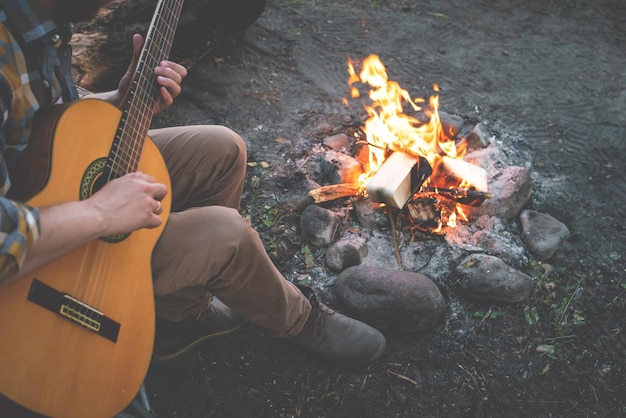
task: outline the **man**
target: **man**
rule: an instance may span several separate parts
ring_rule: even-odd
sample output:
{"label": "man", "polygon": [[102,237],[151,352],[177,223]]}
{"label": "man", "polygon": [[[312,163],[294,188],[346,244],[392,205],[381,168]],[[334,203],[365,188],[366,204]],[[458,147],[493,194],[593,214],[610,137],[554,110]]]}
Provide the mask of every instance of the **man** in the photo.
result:
{"label": "man", "polygon": [[[154,359],[169,361],[189,351],[200,343],[235,330],[247,320],[261,327],[273,336],[283,338],[337,363],[362,364],[378,359],[386,348],[384,336],[372,327],[332,311],[320,303],[310,289],[297,287],[283,278],[268,257],[258,235],[238,212],[245,175],[245,143],[236,133],[222,126],[187,126],[150,131],[150,136],[164,157],[172,182],[171,190],[146,173],[131,173],[109,182],[88,199],[37,208],[0,196],[0,284],[21,278],[50,261],[94,239],[160,226],[160,200],[169,192],[172,197],[172,212],[152,254],[152,268],[157,318]],[[0,105],[2,128],[0,136],[0,191],[4,197],[10,187],[8,168],[28,143],[35,112],[53,103],[74,101],[79,97],[70,76],[70,23],[93,18],[99,9],[112,0],[0,0]],[[154,70],[160,94],[155,111],[167,110],[179,92],[187,69],[170,61],[163,61]],[[140,35],[133,37],[134,58],[117,91],[101,94],[100,98],[119,106],[125,98],[143,41]]]}

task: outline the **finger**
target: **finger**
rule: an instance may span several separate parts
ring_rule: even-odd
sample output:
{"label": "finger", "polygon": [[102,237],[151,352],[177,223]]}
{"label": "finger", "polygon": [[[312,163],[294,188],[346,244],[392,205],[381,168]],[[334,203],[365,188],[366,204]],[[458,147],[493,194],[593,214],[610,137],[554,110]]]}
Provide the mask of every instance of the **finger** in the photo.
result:
{"label": "finger", "polygon": [[163,67],[157,67],[155,70],[157,81],[160,85],[167,86],[169,85],[174,86],[180,86],[182,83],[182,76],[174,71],[170,69]]}
{"label": "finger", "polygon": [[171,71],[177,74],[181,81],[184,77],[188,76],[187,75],[187,68],[182,65],[172,61],[164,60],[159,63],[159,66],[164,69],[167,70]]}
{"label": "finger", "polygon": [[168,108],[173,104],[174,100],[174,98],[180,93],[173,93],[169,91],[166,87],[162,87],[160,91],[160,96],[159,100],[156,104],[156,105],[160,110],[164,110]]}
{"label": "finger", "polygon": [[167,187],[163,184],[159,183],[155,183],[154,185],[155,189],[153,192],[153,198],[158,201],[160,201],[167,195],[168,191]]}
{"label": "finger", "polygon": [[151,229],[159,227],[161,225],[163,221],[159,215],[154,213],[153,213],[149,223],[146,227]]}
{"label": "finger", "polygon": [[156,200],[156,206],[153,212],[156,215],[160,215],[163,211],[162,205],[160,201],[158,200]]}
{"label": "finger", "polygon": [[138,172],[134,172],[126,174],[125,176],[134,177],[141,179],[150,183],[156,183],[156,179],[152,176],[149,174],[139,171]]}
{"label": "finger", "polygon": [[133,47],[133,56],[131,64],[131,68],[136,68],[137,64],[138,64],[141,52],[144,42],[143,36],[139,34],[134,34],[132,39]]}
{"label": "finger", "polygon": [[157,78],[157,82],[161,87],[165,87],[168,91],[171,94],[175,96],[179,94],[182,89],[181,84],[175,81],[174,79],[163,76],[158,76]]}

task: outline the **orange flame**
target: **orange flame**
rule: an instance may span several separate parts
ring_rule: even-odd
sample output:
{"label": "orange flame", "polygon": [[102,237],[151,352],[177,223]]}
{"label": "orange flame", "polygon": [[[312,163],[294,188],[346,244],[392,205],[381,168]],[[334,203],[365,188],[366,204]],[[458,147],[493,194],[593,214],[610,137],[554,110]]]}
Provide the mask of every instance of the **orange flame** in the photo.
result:
{"label": "orange flame", "polygon": [[[361,70],[358,74],[353,60],[348,60],[348,66],[350,93],[352,98],[360,98],[360,93],[355,84],[360,83],[367,84],[370,88],[368,96],[372,104],[364,107],[369,117],[362,128],[369,146],[369,167],[359,180],[363,190],[369,180],[383,163],[389,151],[402,152],[410,155],[424,157],[434,170],[442,162],[443,157],[462,158],[465,149],[457,149],[456,143],[445,135],[439,116],[439,89],[437,84],[432,87],[436,93],[429,98],[428,102],[423,98],[412,99],[408,92],[395,81],[389,80],[385,67],[377,55],[370,55],[361,62]],[[449,226],[455,226],[458,220],[468,220],[458,204],[458,208],[452,208],[444,222]],[[422,113],[426,122],[403,112],[406,104],[417,114]],[[436,179],[430,178],[427,183],[436,186]]]}

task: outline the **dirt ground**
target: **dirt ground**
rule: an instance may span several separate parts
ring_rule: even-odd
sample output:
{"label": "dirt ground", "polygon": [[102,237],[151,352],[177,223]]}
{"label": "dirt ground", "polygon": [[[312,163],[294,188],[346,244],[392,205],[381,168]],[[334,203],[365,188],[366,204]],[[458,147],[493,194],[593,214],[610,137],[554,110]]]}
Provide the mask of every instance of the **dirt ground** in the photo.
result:
{"label": "dirt ground", "polygon": [[[185,92],[172,111],[157,123],[220,123],[236,129],[248,142],[250,161],[269,163],[269,168],[250,167],[243,211],[253,219],[277,264],[290,280],[307,271],[298,248],[280,241],[281,231],[294,231],[298,219],[280,205],[302,185],[295,166],[327,135],[345,131],[350,122],[363,117],[363,108],[342,106],[341,99],[348,95],[346,57],[361,59],[372,53],[380,56],[390,76],[416,97],[425,97],[438,82],[442,110],[462,116],[468,123],[486,121],[501,135],[497,138],[519,153],[519,164],[532,167],[534,191],[530,207],[550,214],[568,225],[572,234],[564,248],[546,265],[533,264],[527,272],[537,278],[537,288],[529,302],[515,306],[488,306],[460,300],[469,315],[457,318],[452,311],[443,325],[427,335],[387,335],[388,348],[384,358],[367,367],[348,369],[329,365],[279,341],[271,340],[253,327],[202,348],[176,366],[153,365],[146,382],[157,417],[289,417],[626,416],[626,273],[625,206],[626,112],[626,5],[621,1],[537,1],[457,0],[435,1],[296,0],[268,2],[265,12],[244,36],[192,65]],[[458,299],[453,293],[445,293],[450,301]]]}
{"label": "dirt ground", "polygon": [[[468,126],[484,121],[514,163],[531,168],[534,191],[528,207],[547,213],[567,224],[572,234],[559,253],[546,263],[531,263],[525,271],[537,280],[536,290],[526,303],[499,306],[465,301],[446,285],[441,290],[450,306],[443,323],[431,332],[417,335],[386,334],[388,345],[385,356],[373,364],[358,368],[335,367],[249,326],[229,337],[206,344],[174,365],[152,364],[145,383],[156,418],[177,417],[325,417],[626,417],[626,176],[623,169],[626,158],[626,6],[622,0],[412,0],[269,0],[265,12],[242,36],[204,56],[192,59],[184,93],[168,113],[156,117],[155,126],[209,123],[230,126],[247,140],[249,161],[259,163],[249,168],[242,210],[253,221],[279,269],[292,281],[309,274],[297,235],[298,212],[287,204],[306,191],[307,183],[300,169],[325,137],[352,129],[366,116],[361,105],[344,106],[341,100],[348,95],[346,60],[379,54],[390,76],[415,97],[426,97],[438,83],[442,111],[463,117]],[[315,254],[317,272],[323,268],[322,252]]]}
{"label": "dirt ground", "polygon": [[332,366],[267,336],[251,326],[233,336],[208,344],[174,366],[152,365],[146,382],[156,417],[289,417],[626,416],[626,246],[625,231],[626,177],[623,170],[626,153],[626,6],[621,0],[603,1],[562,0],[558,1],[450,0],[442,1],[270,0],[263,15],[243,36],[192,64],[184,93],[169,113],[157,119],[156,125],[214,123],[230,126],[247,139],[250,162],[268,162],[269,168],[250,167],[242,211],[252,218],[275,261],[290,281],[307,272],[301,250],[289,238],[297,228],[297,216],[282,205],[305,184],[296,167],[325,136],[346,130],[348,122],[364,117],[362,107],[345,107],[340,100],[348,95],[346,58],[361,59],[372,53],[380,56],[391,78],[416,97],[426,97],[435,83],[440,85],[441,110],[464,117],[467,122],[488,121],[520,163],[532,169],[534,190],[529,207],[550,214],[568,225],[572,235],[560,253],[543,265],[534,262],[526,271],[537,279],[537,288],[528,303],[511,306],[493,306],[461,300],[452,292],[442,289],[448,301],[461,304],[470,314],[459,318],[451,311],[444,324],[426,335],[387,335],[388,348],[383,358],[368,367],[349,369]]}

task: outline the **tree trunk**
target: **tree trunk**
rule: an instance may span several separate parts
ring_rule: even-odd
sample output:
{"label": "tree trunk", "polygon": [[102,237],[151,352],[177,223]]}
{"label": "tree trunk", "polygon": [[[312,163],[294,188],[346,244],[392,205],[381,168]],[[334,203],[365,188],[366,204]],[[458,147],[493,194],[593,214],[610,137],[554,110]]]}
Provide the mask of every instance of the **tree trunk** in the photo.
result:
{"label": "tree trunk", "polygon": [[[73,68],[75,79],[80,86],[91,91],[99,91],[117,88],[117,83],[126,70],[132,55],[132,35],[136,33],[145,34],[151,20],[156,4],[156,0],[114,0],[104,7],[94,21],[77,24],[72,42],[74,50],[74,61]],[[188,65],[220,45],[228,38],[241,32],[254,23],[265,9],[266,0],[185,0],[171,53],[172,60]]]}

